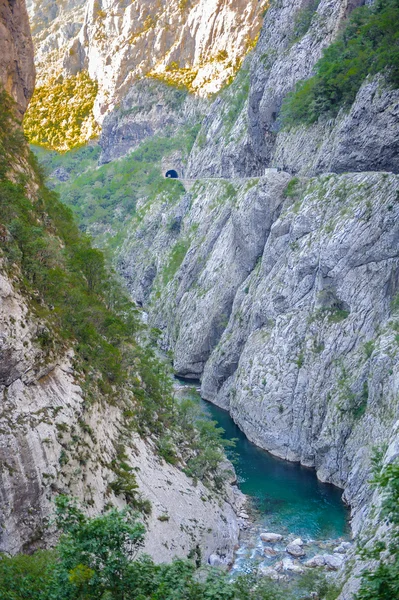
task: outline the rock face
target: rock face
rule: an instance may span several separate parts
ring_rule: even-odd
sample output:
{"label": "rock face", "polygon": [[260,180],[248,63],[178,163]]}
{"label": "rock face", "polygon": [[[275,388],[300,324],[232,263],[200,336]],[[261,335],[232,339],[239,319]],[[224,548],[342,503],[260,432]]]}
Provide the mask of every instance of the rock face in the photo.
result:
{"label": "rock face", "polygon": [[[45,350],[39,342],[49,331],[43,321],[36,316],[26,297],[22,295],[2,260],[3,252],[0,248],[0,552],[32,551],[52,541],[52,531],[44,527],[52,511],[54,496],[62,492],[78,498],[91,514],[97,514],[109,505],[122,506],[126,503],[124,494],[116,495],[112,487],[117,475],[114,465],[118,462],[118,449],[122,444],[129,469],[134,473],[142,498],[151,502],[152,512],[145,519],[148,531],[143,551],[151,555],[157,563],[200,551],[204,562],[212,555],[217,555],[227,563],[231,562],[234,548],[238,540],[239,527],[236,513],[242,509],[243,497],[235,486],[226,485],[225,494],[214,494],[200,482],[195,484],[181,470],[164,462],[157,453],[154,443],[127,430],[122,408],[102,401],[87,403],[83,380],[74,367],[74,354],[72,350]],[[33,53],[25,5],[17,0],[0,2],[0,75],[5,87],[16,99],[21,117],[31,94],[34,80]],[[10,164],[9,177],[13,179],[22,174],[28,180],[27,191],[33,203],[37,200],[37,184],[24,156]],[[10,234],[3,227],[2,236]],[[120,401],[125,392],[120,388]]]}
{"label": "rock face", "polygon": [[[185,177],[197,180],[189,192],[172,201],[164,194],[139,200],[138,215],[119,250],[118,265],[133,297],[147,306],[150,324],[162,331],[162,347],[173,350],[176,373],[201,381],[201,396],[228,409],[250,440],[278,456],[316,469],[319,478],[344,488],[344,499],[351,505],[353,532],[365,536],[371,524],[370,505],[375,499],[368,485],[373,448],[391,440],[383,460],[387,462],[398,456],[398,327],[399,259],[398,90],[388,89],[382,74],[364,81],[351,108],[331,120],[289,130],[281,129],[279,114],[283,98],[299,80],[310,76],[325,47],[334,39],[348,14],[360,1],[321,0],[311,16],[306,31],[298,27],[309,2],[282,0],[269,6],[257,49],[247,59],[235,82],[216,99],[206,116],[190,156]],[[191,27],[200,31],[195,15],[205,16],[211,3],[188,5],[185,19],[170,3],[155,23],[146,20],[149,4],[89,2],[85,23],[64,64],[67,73],[83,67],[103,82],[97,106],[98,119],[108,110],[142,69],[166,76],[189,76],[197,50],[196,41],[206,39],[208,27],[194,39]],[[118,157],[161,128],[167,114],[162,107],[157,121],[157,100],[146,115],[133,107],[148,103],[148,84],[131,91],[122,107],[107,119],[102,140],[105,161]],[[179,43],[165,51],[170,35],[158,29],[164,18],[180,33]],[[316,558],[331,569],[338,568],[343,558],[337,553]],[[142,45],[148,42],[155,48],[154,63],[148,64]],[[201,87],[202,70],[198,69],[189,85]],[[346,586],[342,598],[356,586],[353,577]],[[185,118],[181,112],[169,120],[171,126]],[[140,20],[146,29],[130,28]],[[283,167],[281,173],[266,169],[273,166]],[[288,558],[283,569],[296,564]]]}
{"label": "rock face", "polygon": [[35,46],[35,60],[38,72],[38,83],[40,84],[50,76],[59,75],[62,62],[69,43],[77,36],[83,25],[87,0],[64,0],[60,2],[56,0],[26,0],[27,7]]}
{"label": "rock face", "polygon": [[[193,91],[203,95],[215,92],[234,75],[259,32],[264,8],[263,3],[256,0],[190,0],[186,3],[175,0],[171,2],[148,0],[136,2],[113,0],[71,0],[61,4],[50,0],[44,5],[36,0],[29,0],[29,8],[38,56],[39,81],[45,81],[49,73],[71,75],[83,69],[99,82],[99,93],[96,103],[95,114],[98,121],[102,122],[104,115],[124,97],[132,83],[139,78],[150,73],[159,78],[188,84]],[[82,8],[86,12],[82,24]]]}
{"label": "rock face", "polygon": [[20,117],[22,118],[33,92],[35,81],[35,71],[33,57],[33,46],[31,37],[28,17],[24,0],[1,0],[0,5],[0,82],[4,88],[16,101]]}
{"label": "rock face", "polygon": [[[368,491],[367,483],[371,448],[390,438],[393,422],[389,416],[397,411],[396,344],[394,301],[398,288],[398,206],[399,176],[377,172],[326,176],[298,181],[294,197],[287,196],[288,173],[271,173],[259,180],[201,181],[176,206],[166,205],[160,196],[125,243],[119,264],[134,296],[150,302],[150,322],[164,331],[164,345],[174,348],[175,370],[185,377],[202,378],[202,396],[230,410],[232,416],[252,441],[280,457],[316,467],[319,478],[345,488],[345,497],[353,508],[355,531],[360,525]],[[175,246],[184,243],[186,252],[175,275],[168,282],[168,262]],[[179,235],[166,227],[171,218],[182,217]]]}
{"label": "rock face", "polygon": [[[354,532],[360,531],[371,495],[368,485],[371,449],[394,436],[394,416],[397,410],[396,295],[398,291],[398,187],[399,101],[399,91],[388,88],[382,75],[364,81],[350,110],[339,113],[336,119],[289,130],[280,129],[279,114],[282,101],[298,80],[309,77],[322,51],[333,39],[356,3],[321,0],[310,19],[308,29],[299,33],[296,26],[308,3],[282,1],[269,7],[256,51],[246,62],[234,83],[218,97],[208,112],[189,159],[185,177],[198,180],[191,192],[171,206],[160,196],[130,232],[120,252],[119,265],[134,297],[148,305],[150,322],[162,330],[164,347],[173,349],[175,370],[182,376],[201,379],[203,397],[227,409],[251,440],[278,456],[316,468],[319,478],[345,488],[344,497],[352,506]],[[167,226],[174,219],[180,219],[178,232]],[[280,173],[264,170],[273,165],[285,167]],[[180,264],[172,263],[179,248]]]}
{"label": "rock face", "polygon": [[[312,75],[315,64],[326,47],[333,41],[351,10],[363,2],[321,0],[313,14],[308,14],[309,24],[306,31],[300,29],[299,24],[305,13],[310,10],[308,2],[284,0],[271,5],[267,12],[259,40],[253,55],[247,65],[247,74],[235,83],[231,90],[217,99],[204,122],[200,136],[201,142],[193,151],[188,169],[188,177],[231,176],[249,176],[259,173],[267,166],[277,166],[289,172],[312,176],[319,173],[377,170],[399,172],[398,152],[399,148],[399,90],[388,89],[381,75],[364,82],[349,112],[341,111],[335,119],[322,119],[310,127],[298,126],[289,130],[282,129],[280,111],[283,99],[294,88],[296,83]],[[239,96],[243,100],[233,115],[233,123],[229,119],[232,104]]]}
{"label": "rock face", "polygon": [[24,300],[6,276],[0,274],[0,394],[1,402],[0,425],[0,462],[2,466],[0,481],[0,551],[12,553],[44,546],[52,535],[42,527],[52,511],[54,495],[61,493],[71,494],[89,507],[89,514],[97,514],[110,502],[117,506],[124,506],[123,498],[115,496],[109,485],[116,477],[111,467],[122,435],[126,435],[125,443],[128,463],[134,471],[141,495],[152,503],[152,513],[146,520],[147,532],[144,550],[158,562],[164,562],[176,556],[184,557],[198,545],[205,562],[212,553],[223,557],[226,563],[232,560],[233,549],[237,542],[239,531],[236,512],[242,506],[242,497],[235,487],[227,486],[227,495],[223,499],[214,495],[200,483],[195,486],[183,472],[160,459],[153,445],[130,433],[123,434],[124,422],[122,411],[118,408],[99,403],[88,408],[82,386],[73,369],[73,353],[69,352],[64,356],[45,356],[38,342],[43,326],[30,312]]}
{"label": "rock face", "polygon": [[197,124],[201,119],[202,113],[207,105],[207,102],[194,97],[184,90],[175,88],[155,79],[147,78],[135,83],[124,98],[119,107],[106,116],[103,122],[100,144],[102,148],[100,163],[106,163],[125,155],[139,146],[142,141],[157,134],[167,136],[169,132],[183,126],[189,127]]}

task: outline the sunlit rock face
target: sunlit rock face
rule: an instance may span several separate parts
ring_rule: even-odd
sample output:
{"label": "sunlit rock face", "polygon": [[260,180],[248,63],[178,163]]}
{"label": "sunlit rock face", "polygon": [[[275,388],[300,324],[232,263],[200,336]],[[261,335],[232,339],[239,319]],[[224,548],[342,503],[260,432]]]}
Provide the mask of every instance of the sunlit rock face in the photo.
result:
{"label": "sunlit rock face", "polygon": [[99,82],[99,92],[94,110],[97,121],[101,122],[105,114],[116,105],[136,79],[145,75],[150,75],[167,81],[186,85],[194,92],[200,95],[208,95],[217,91],[235,75],[244,57],[253,45],[260,29],[265,3],[257,0],[184,0],[163,1],[143,0],[132,2],[128,0],[72,0],[61,3],[49,0],[45,4],[36,0],[29,0],[28,5],[35,42],[40,83],[51,74],[73,75],[82,70],[88,70],[90,77]]}
{"label": "sunlit rock face", "polygon": [[27,6],[35,48],[35,59],[37,70],[37,84],[40,85],[50,77],[60,73],[64,56],[72,39],[76,37],[83,25],[84,20],[86,0],[27,0]]}
{"label": "sunlit rock face", "polygon": [[0,0],[0,82],[17,103],[18,111],[22,117],[34,89],[35,77],[35,71],[33,61],[33,50],[28,17],[24,0],[15,0],[11,2],[7,0]]}

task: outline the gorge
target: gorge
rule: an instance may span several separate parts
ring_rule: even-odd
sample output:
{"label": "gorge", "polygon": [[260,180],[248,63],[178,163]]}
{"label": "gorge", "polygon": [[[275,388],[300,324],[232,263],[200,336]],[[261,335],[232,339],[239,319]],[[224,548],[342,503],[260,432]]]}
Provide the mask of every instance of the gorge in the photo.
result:
{"label": "gorge", "polygon": [[[350,510],[351,534],[359,546],[371,547],[397,530],[384,516],[384,493],[369,484],[378,456],[380,473],[390,473],[399,456],[398,384],[399,151],[398,8],[396,0],[363,3],[344,0],[277,0],[270,3],[196,1],[160,3],[109,0],[27,1],[37,55],[38,85],[25,120],[25,130],[50,187],[73,212],[83,234],[88,234],[117,272],[110,280],[96,280],[102,254],[66,233],[61,210],[44,189],[24,145],[17,152],[3,140],[3,203],[13,202],[8,182],[25,186],[25,198],[34,205],[36,223],[45,223],[45,243],[28,244],[11,217],[3,222],[1,306],[2,417],[1,550],[12,553],[54,545],[54,533],[42,530],[56,495],[67,493],[78,498],[92,517],[111,507],[151,502],[144,549],[158,563],[189,556],[231,565],[240,530],[248,527],[242,495],[227,474],[222,484],[216,467],[198,478],[207,439],[197,439],[192,415],[185,423],[179,404],[169,404],[171,374],[200,383],[202,398],[227,411],[249,441],[299,470],[314,469],[319,481],[339,487]],[[24,1],[1,0],[1,81],[23,115],[34,87],[33,53]],[[357,598],[361,570],[371,562],[358,556],[352,546],[337,577],[339,600]],[[60,290],[80,280],[69,305]],[[74,299],[83,324],[70,325]],[[212,436],[220,460],[224,443]],[[306,536],[294,524],[288,534]],[[171,369],[155,358],[168,355]],[[133,303],[128,310],[125,287]],[[42,281],[41,264],[48,269]]]}

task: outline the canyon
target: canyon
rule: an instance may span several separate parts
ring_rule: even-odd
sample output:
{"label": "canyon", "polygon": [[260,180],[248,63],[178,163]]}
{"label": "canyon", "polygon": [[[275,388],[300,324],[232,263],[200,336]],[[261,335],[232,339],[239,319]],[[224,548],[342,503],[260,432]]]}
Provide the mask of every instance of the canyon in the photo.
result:
{"label": "canyon", "polygon": [[[383,70],[363,78],[350,103],[311,122],[283,123],[286,97],[315,74],[322,53],[341,35],[353,10],[362,3],[349,0],[279,0],[268,4],[232,2],[164,6],[155,21],[148,21],[151,3],[70,2],[40,6],[32,0],[28,4],[35,37],[39,83],[44,83],[44,71],[67,77],[86,71],[99,85],[92,112],[102,127],[99,142],[83,150],[96,156],[81,169],[67,159],[44,155],[43,164],[52,164],[49,183],[74,210],[81,199],[73,185],[96,189],[116,180],[117,201],[102,205],[98,219],[92,205],[79,206],[80,225],[108,252],[132,299],[144,310],[150,329],[158,334],[160,351],[172,354],[174,374],[201,383],[201,397],[227,410],[250,441],[277,457],[315,469],[319,480],[339,486],[350,509],[352,535],[366,547],[387,536],[384,522],[377,517],[382,496],[369,484],[377,450],[382,465],[392,464],[399,456],[398,386],[399,198],[399,91]],[[43,367],[43,354],[35,339],[41,323],[30,315],[27,302],[5,274],[2,284],[4,430],[1,443],[7,465],[0,494],[4,507],[2,549],[14,551],[35,546],[54,492],[63,488],[90,502],[92,514],[104,509],[109,470],[123,425],[123,413],[116,407],[92,406],[87,412],[74,369],[72,348]],[[138,436],[127,443],[127,453],[142,493],[153,502],[146,549],[158,561],[185,555],[199,543],[206,559],[215,553],[230,563],[239,532],[242,497],[235,487],[227,485],[222,500],[210,496],[200,482],[197,486],[180,470],[159,460],[153,447]],[[15,33],[7,2],[2,0],[2,23],[15,36],[0,65],[4,87],[14,96],[21,115],[32,92],[34,75],[25,12],[21,29]],[[64,423],[86,442],[90,458],[81,475],[78,454],[65,466],[58,464],[63,441],[57,433]],[[354,597],[363,561],[349,561],[341,574],[341,600]],[[18,75],[9,75],[16,53],[22,58]],[[134,168],[141,178],[117,185]],[[170,182],[163,176],[172,168],[181,178]],[[66,27],[70,14],[76,15],[76,24]],[[111,497],[118,506],[124,501]]]}

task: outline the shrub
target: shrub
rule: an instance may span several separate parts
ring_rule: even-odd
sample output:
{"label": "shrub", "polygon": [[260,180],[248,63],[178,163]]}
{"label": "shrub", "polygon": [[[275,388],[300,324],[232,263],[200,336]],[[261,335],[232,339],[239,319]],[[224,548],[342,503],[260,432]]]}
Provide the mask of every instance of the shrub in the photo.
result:
{"label": "shrub", "polygon": [[311,22],[321,0],[310,0],[309,5],[298,11],[298,12],[295,18],[294,30],[293,35],[293,44],[300,39],[306,34],[309,29]]}
{"label": "shrub", "polygon": [[382,504],[380,518],[384,519],[389,537],[384,541],[375,542],[371,549],[360,551],[360,557],[374,561],[374,566],[363,571],[359,592],[355,596],[355,600],[399,600],[399,588],[398,584],[399,578],[399,461],[396,460],[383,468],[375,468],[375,473],[373,483],[380,491],[383,499]]}
{"label": "shrub", "polygon": [[100,131],[94,118],[93,111],[94,102],[98,91],[98,85],[96,81],[91,80],[87,72],[83,71],[74,76],[51,80],[45,85],[36,87],[34,94],[27,111],[24,121],[26,135],[31,143],[62,151],[65,151],[86,142],[90,138],[97,136]]}
{"label": "shrub", "polygon": [[284,197],[289,198],[297,198],[299,194],[300,180],[298,177],[293,177],[288,183],[283,193]]}

